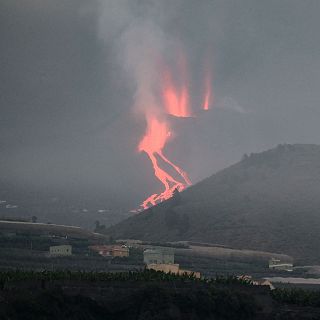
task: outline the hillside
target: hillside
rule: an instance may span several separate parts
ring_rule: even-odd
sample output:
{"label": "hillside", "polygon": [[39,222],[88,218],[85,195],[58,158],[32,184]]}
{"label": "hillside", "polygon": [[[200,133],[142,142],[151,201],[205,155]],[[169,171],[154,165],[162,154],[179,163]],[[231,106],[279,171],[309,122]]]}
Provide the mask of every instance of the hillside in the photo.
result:
{"label": "hillside", "polygon": [[190,188],[166,202],[162,203],[139,214],[123,221],[106,231],[116,238],[130,238],[154,241],[167,241],[188,240],[220,244],[236,248],[242,248],[275,252],[288,254],[305,262],[320,263],[320,146],[297,144],[295,145],[280,145],[273,149],[258,154],[245,155],[240,162],[215,174]]}

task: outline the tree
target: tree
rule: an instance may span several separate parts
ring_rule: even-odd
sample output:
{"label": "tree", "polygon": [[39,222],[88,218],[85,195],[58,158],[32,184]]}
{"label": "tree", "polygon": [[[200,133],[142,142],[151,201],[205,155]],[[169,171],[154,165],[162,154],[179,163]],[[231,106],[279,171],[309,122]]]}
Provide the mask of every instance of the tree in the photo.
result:
{"label": "tree", "polygon": [[31,221],[33,222],[31,223],[36,223],[37,221],[37,216],[32,216]]}

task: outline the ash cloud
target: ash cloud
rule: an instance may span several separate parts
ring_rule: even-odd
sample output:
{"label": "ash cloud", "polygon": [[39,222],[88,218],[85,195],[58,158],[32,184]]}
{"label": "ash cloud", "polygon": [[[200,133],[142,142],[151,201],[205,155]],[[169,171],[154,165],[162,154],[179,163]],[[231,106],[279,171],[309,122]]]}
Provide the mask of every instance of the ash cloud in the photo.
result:
{"label": "ash cloud", "polygon": [[161,80],[159,76],[159,61],[174,52],[174,46],[176,39],[164,30],[164,26],[170,17],[166,10],[170,9],[171,15],[176,9],[177,5],[181,8],[181,1],[172,2],[146,1],[141,1],[135,2],[127,0],[122,1],[111,0],[107,1],[100,1],[101,12],[98,23],[98,32],[99,36],[107,45],[111,44],[113,53],[117,58],[119,66],[123,72],[125,72],[134,92],[133,97],[135,101],[135,111],[142,113],[161,113],[156,96],[156,90],[161,86]]}
{"label": "ash cloud", "polygon": [[139,91],[136,79],[154,88],[158,75],[152,65],[140,65],[139,60],[146,55],[145,61],[149,61],[150,50],[158,51],[166,57],[179,45],[186,51],[192,77],[191,93],[196,105],[201,79],[201,64],[209,53],[209,61],[213,68],[213,87],[216,101],[234,100],[224,108],[217,108],[205,114],[200,112],[196,120],[185,120],[180,126],[176,138],[167,149],[175,159],[184,159],[183,167],[190,173],[192,181],[197,181],[238,160],[243,153],[259,151],[281,143],[319,143],[320,95],[318,88],[320,60],[318,53],[320,49],[318,15],[320,4],[319,0],[274,0],[258,2],[254,0],[152,1],[143,0],[113,1],[75,1],[62,2],[49,0],[5,0],[0,3],[1,68],[0,123],[0,140],[1,150],[0,165],[1,181],[5,186],[8,182],[26,187],[43,186],[67,190],[97,190],[107,198],[109,194],[118,195],[120,204],[132,208],[143,199],[150,189],[154,189],[159,184],[146,173],[151,171],[147,160],[137,153],[136,146],[145,128],[140,118],[131,112]]}

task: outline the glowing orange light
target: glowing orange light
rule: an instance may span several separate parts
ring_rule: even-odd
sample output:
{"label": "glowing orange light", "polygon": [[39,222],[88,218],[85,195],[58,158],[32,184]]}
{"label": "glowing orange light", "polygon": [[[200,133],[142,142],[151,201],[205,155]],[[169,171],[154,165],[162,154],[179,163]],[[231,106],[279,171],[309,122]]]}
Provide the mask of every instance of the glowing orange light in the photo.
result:
{"label": "glowing orange light", "polygon": [[[153,167],[155,176],[164,186],[164,191],[159,194],[153,194],[146,199],[141,205],[143,209],[147,209],[147,208],[171,197],[175,189],[181,191],[187,187],[185,186],[191,185],[191,182],[187,175],[183,170],[168,159],[163,153],[163,149],[165,146],[170,135],[169,127],[165,121],[160,122],[155,116],[149,116],[147,119],[147,127],[145,135],[140,142],[138,147],[139,151],[144,151],[150,159]],[[177,180],[160,166],[159,159],[161,159],[169,165],[177,174],[181,178],[181,182]]]}
{"label": "glowing orange light", "polygon": [[189,110],[188,97],[188,93],[186,89],[184,87],[180,92],[175,88],[173,86],[169,86],[164,89],[164,93],[163,94],[164,96],[166,112],[171,115],[173,115],[177,117],[188,117],[191,115]]}
{"label": "glowing orange light", "polygon": [[209,70],[205,78],[205,90],[203,106],[203,110],[209,110],[213,103],[213,96],[211,83],[212,81],[211,70]]}
{"label": "glowing orange light", "polygon": [[[189,82],[187,63],[183,51],[180,51],[177,56],[177,60],[173,69],[170,69],[161,59],[160,63],[162,72],[160,74],[161,83],[160,90],[160,104],[163,108],[162,110],[158,108],[150,108],[150,110],[157,110],[157,113],[152,113],[146,114],[147,127],[146,131],[139,144],[138,150],[147,154],[152,164],[155,176],[162,184],[164,188],[164,192],[151,194],[140,206],[145,209],[171,197],[175,189],[181,191],[191,184],[188,174],[164,155],[164,149],[170,137],[171,133],[165,113],[177,117],[190,117],[192,114],[190,106],[189,88],[190,80]],[[203,100],[201,103],[201,108],[208,111],[213,104],[212,75],[210,64],[204,63],[207,67],[205,72],[204,83]]]}
{"label": "glowing orange light", "polygon": [[165,64],[163,67],[164,73],[163,71],[162,88],[163,100],[166,112],[171,115],[178,117],[187,117],[191,116],[190,104],[189,103],[188,80],[187,63],[184,55],[181,51],[178,57],[178,62],[176,66],[178,72],[179,84],[178,86],[173,79],[172,71]]}

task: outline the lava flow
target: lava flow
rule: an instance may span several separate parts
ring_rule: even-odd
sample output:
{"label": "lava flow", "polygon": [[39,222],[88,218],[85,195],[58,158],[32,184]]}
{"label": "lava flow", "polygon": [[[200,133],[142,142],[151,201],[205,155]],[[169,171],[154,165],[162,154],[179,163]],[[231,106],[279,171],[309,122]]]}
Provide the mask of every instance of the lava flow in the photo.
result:
{"label": "lava flow", "polygon": [[[191,182],[186,173],[179,167],[172,162],[163,154],[163,150],[171,134],[168,125],[165,121],[160,121],[154,116],[149,116],[147,119],[147,130],[138,147],[139,151],[143,151],[146,152],[152,163],[155,175],[157,178],[163,185],[165,189],[161,194],[152,194],[140,205],[145,209],[171,197],[175,189],[181,191],[191,184]],[[182,181],[178,181],[163,168],[161,168],[159,161],[161,159],[173,169]]]}
{"label": "lava flow", "polygon": [[[169,126],[167,115],[183,118],[192,116],[190,105],[189,86],[190,84],[185,56],[181,53],[178,57],[175,67],[171,70],[167,65],[161,62],[161,80],[159,105],[157,108],[152,107],[149,111],[145,113],[147,125],[146,131],[138,146],[138,151],[146,153],[151,161],[153,168],[155,177],[163,184],[164,188],[163,192],[150,195],[141,205],[142,209],[146,209],[171,197],[175,189],[181,191],[192,184],[186,172],[166,157],[163,152],[171,133]],[[208,110],[212,104],[213,99],[211,85],[211,69],[207,67],[204,79],[204,99],[202,102],[202,109]],[[151,112],[151,110],[156,110],[156,112]],[[172,70],[176,71],[175,75]]]}

